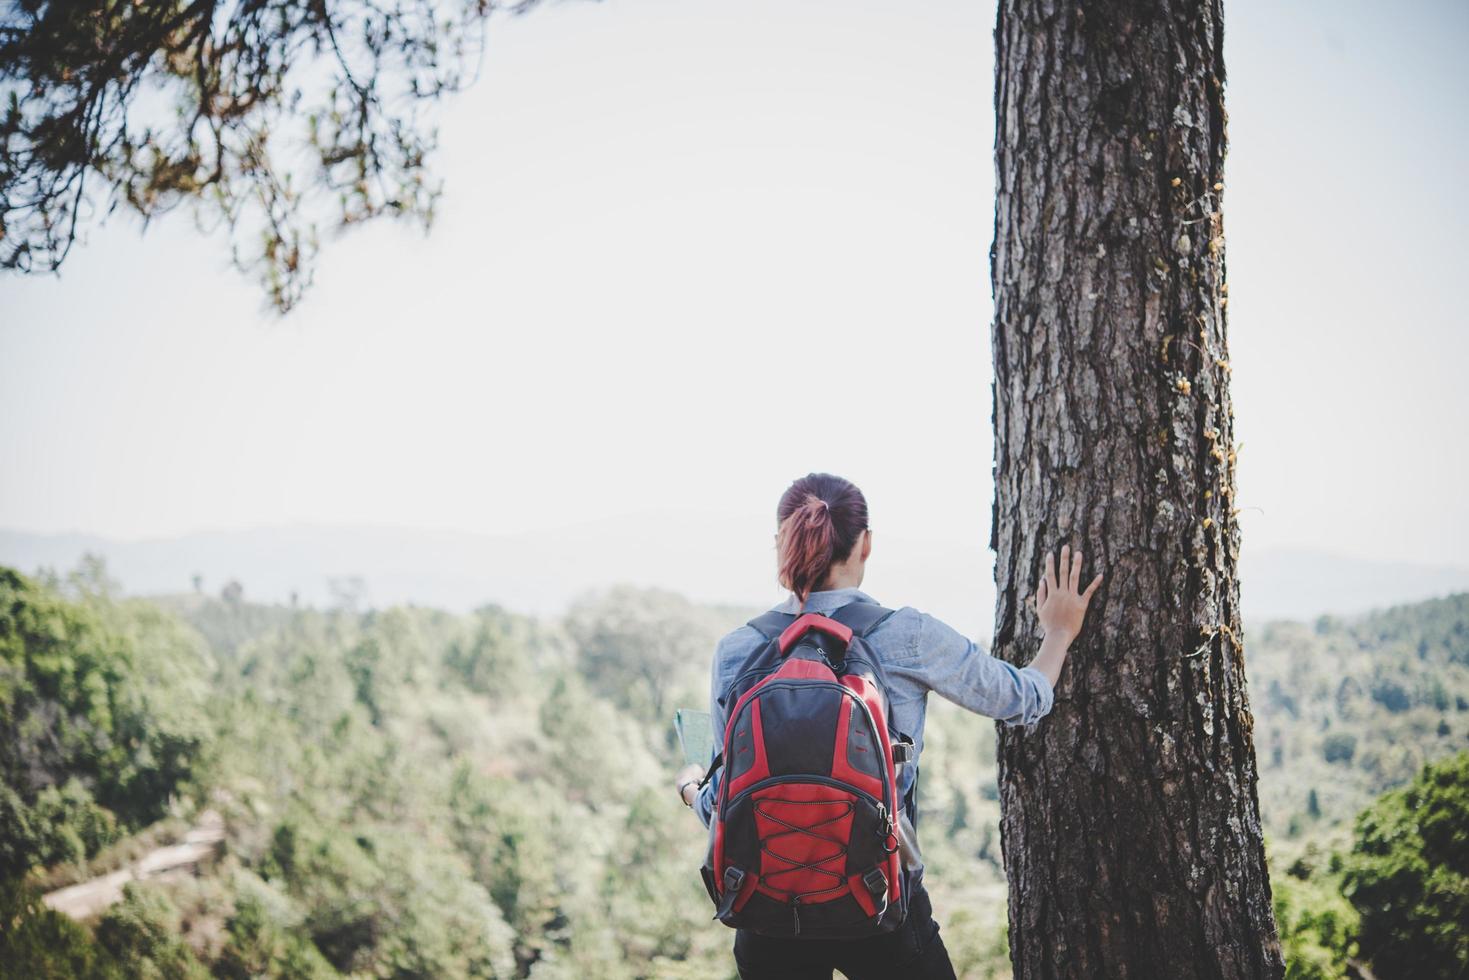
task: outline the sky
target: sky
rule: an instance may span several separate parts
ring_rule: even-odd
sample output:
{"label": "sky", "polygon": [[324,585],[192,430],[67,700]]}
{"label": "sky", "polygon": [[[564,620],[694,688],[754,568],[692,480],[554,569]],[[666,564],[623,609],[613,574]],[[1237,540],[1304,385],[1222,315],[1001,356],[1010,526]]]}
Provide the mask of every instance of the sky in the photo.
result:
{"label": "sky", "polygon": [[[443,108],[437,172],[447,185],[432,232],[382,221],[328,241],[308,298],[284,320],[264,312],[259,288],[229,266],[227,246],[178,212],[146,228],[123,212],[88,233],[58,276],[0,279],[0,529],[135,539],[278,525],[365,524],[507,534],[670,512],[722,521],[769,520],[788,481],[813,469],[845,474],[866,491],[877,536],[972,546],[987,576],[992,479],[989,250],[993,218],[993,3],[962,2],[609,0],[553,4],[522,18],[491,21],[482,79]],[[1465,3],[1241,0],[1226,4],[1228,152],[1224,203],[1240,514],[1245,549],[1312,548],[1361,559],[1462,564],[1469,537],[1463,372],[1469,349],[1460,285],[1469,262],[1465,75],[1458,69],[1469,26]]]}

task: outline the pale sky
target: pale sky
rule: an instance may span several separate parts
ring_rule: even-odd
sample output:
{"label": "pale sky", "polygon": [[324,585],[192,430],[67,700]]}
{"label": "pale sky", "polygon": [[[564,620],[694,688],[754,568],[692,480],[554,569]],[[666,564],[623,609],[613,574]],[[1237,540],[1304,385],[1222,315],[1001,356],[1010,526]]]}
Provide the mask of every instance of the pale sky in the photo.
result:
{"label": "pale sky", "polygon": [[[258,287],[229,267],[224,242],[202,236],[182,212],[147,229],[121,212],[74,251],[60,278],[0,279],[0,528],[134,538],[279,524],[363,523],[503,533],[673,508],[716,517],[770,517],[783,486],[810,469],[846,474],[868,493],[875,529],[910,539],[973,542],[987,565],[991,480],[989,248],[993,225],[993,3],[608,0],[557,5],[492,25],[483,79],[444,110],[438,172],[448,183],[431,235],[383,222],[328,243],[308,299],[284,321],[262,314]],[[1462,563],[1468,539],[1463,270],[1469,268],[1464,46],[1469,40],[1469,4],[1267,1],[1226,3],[1229,135],[1224,202],[1241,515],[1246,548],[1311,547],[1367,559]]]}

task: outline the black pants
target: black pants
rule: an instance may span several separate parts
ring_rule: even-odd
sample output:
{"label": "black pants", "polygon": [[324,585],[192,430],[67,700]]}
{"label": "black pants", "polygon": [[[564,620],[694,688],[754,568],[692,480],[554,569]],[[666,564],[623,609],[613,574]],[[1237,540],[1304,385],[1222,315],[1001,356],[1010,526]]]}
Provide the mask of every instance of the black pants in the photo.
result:
{"label": "black pants", "polygon": [[920,879],[913,884],[908,915],[902,925],[891,933],[855,940],[781,938],[764,936],[741,929],[736,931],[734,953],[741,980],[831,980],[834,968],[851,980],[955,980],[956,975],[932,915],[931,901]]}

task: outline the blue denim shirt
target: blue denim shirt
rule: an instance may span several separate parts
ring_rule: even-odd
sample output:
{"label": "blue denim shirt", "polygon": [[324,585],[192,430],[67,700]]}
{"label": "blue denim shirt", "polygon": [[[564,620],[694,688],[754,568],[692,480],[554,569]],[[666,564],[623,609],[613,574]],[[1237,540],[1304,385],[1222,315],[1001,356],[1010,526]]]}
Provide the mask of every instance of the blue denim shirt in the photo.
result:
{"label": "blue denim shirt", "polygon": [[[894,721],[899,731],[911,735],[916,746],[913,763],[902,768],[898,788],[901,797],[913,785],[922,748],[927,693],[932,691],[970,710],[1010,725],[1032,724],[1048,713],[1053,705],[1053,689],[1047,676],[1034,667],[1019,668],[995,657],[935,617],[903,606],[876,627],[867,638],[883,665]],[[766,640],[754,628],[744,625],[725,635],[716,646],[711,673],[711,719],[716,746],[722,746],[727,715],[717,701],[747,657]],[[803,607],[794,594],[773,608],[784,613],[813,612],[827,614],[853,601],[875,603],[876,599],[853,587],[811,593]],[[717,772],[698,794],[693,806],[703,824],[708,828],[721,773]]]}

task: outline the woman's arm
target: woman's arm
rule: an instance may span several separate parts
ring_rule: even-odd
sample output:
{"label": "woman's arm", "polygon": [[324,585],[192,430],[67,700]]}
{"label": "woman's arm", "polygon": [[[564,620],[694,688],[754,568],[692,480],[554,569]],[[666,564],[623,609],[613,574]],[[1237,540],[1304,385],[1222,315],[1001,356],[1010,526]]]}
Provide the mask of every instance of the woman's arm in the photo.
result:
{"label": "woman's arm", "polygon": [[[704,775],[708,768],[691,763],[679,770],[675,777],[675,787],[681,800],[694,811],[707,829],[712,819],[712,809],[721,773],[718,769],[712,774],[710,781],[699,789],[698,782]],[[711,725],[716,735],[715,739],[716,753],[722,749],[723,713],[715,698],[711,698]]]}
{"label": "woman's arm", "polygon": [[[1086,606],[1103,577],[1099,574],[1082,594],[1076,591],[1081,562],[1079,552],[1074,561],[1067,546],[1062,549],[1064,579],[1057,576],[1052,555],[1047,555],[1047,569],[1038,588],[1036,603],[1044,636],[1039,653],[1027,667],[1019,668],[992,655],[938,619],[922,613],[914,641],[917,660],[912,663],[921,682],[932,691],[968,709],[1014,726],[1035,723],[1053,707],[1054,691],[1070,645],[1079,633]],[[890,670],[910,670],[906,664],[895,664]]]}
{"label": "woman's arm", "polygon": [[921,612],[913,646],[919,655],[912,661],[887,666],[888,674],[909,673],[923,687],[971,711],[1011,725],[1033,724],[1050,711],[1053,703],[1053,681],[1036,666],[1018,667],[990,654],[976,643],[937,618]]}
{"label": "woman's arm", "polygon": [[1060,672],[1065,663],[1071,640],[1059,633],[1045,633],[1039,651],[1028,666],[1037,670],[1047,677],[1053,689],[1059,681]]}
{"label": "woman's arm", "polygon": [[[706,828],[710,824],[721,772],[716,770],[708,783],[699,789],[689,781],[702,778],[707,768],[689,763],[675,775],[675,789],[684,803],[692,808]],[[711,665],[710,680],[710,721],[716,753],[722,751],[726,711],[718,701],[731,679],[724,676],[726,661],[725,650],[726,644],[738,639],[738,630],[724,638],[717,644]]]}

